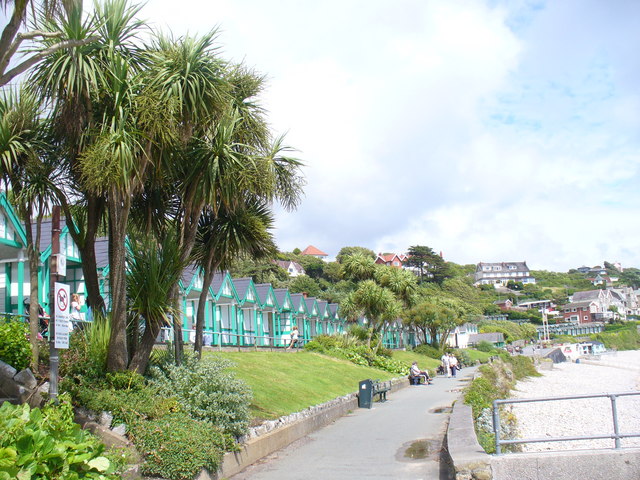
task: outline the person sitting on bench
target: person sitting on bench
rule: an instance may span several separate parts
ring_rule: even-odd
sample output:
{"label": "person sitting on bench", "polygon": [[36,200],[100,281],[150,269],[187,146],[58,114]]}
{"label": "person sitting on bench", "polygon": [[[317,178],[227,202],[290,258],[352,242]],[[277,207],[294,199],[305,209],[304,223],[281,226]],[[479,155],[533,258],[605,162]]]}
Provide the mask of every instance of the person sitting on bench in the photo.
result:
{"label": "person sitting on bench", "polygon": [[417,379],[417,383],[414,384],[420,384],[420,378],[424,378],[424,384],[430,384],[431,382],[428,372],[420,370],[416,361],[414,361],[411,367],[410,372],[410,378]]}

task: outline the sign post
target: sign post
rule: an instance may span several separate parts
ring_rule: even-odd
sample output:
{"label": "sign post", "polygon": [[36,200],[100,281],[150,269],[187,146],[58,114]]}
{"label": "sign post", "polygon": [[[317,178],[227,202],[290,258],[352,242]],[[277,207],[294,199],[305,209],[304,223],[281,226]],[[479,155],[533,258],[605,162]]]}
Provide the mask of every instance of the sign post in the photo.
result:
{"label": "sign post", "polygon": [[54,282],[55,300],[55,324],[54,345],[56,349],[69,349],[69,323],[70,301],[70,285]]}
{"label": "sign post", "polygon": [[[60,206],[54,205],[52,211],[52,245],[51,254],[49,260],[50,271],[49,294],[49,309],[50,315],[49,332],[50,365],[49,394],[51,399],[54,403],[58,403],[58,378],[59,354],[57,344],[58,340],[57,329],[57,313],[56,288],[58,277],[57,255],[60,249],[59,239],[60,235]],[[67,347],[68,349],[68,316],[67,318]]]}

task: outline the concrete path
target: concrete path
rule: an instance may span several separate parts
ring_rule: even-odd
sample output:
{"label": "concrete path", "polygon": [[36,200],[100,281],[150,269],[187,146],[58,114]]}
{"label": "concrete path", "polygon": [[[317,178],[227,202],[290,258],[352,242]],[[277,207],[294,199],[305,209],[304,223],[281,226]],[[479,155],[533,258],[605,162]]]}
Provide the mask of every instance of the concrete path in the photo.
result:
{"label": "concrete path", "polygon": [[437,377],[430,386],[413,386],[389,393],[387,403],[374,403],[372,409],[357,409],[328,426],[291,444],[286,448],[270,455],[231,478],[235,480],[302,480],[329,479],[334,480],[351,479],[429,479],[448,480],[454,478],[447,460],[440,461],[444,435],[451,406],[472,376],[475,368],[467,368],[458,373],[458,378]]}

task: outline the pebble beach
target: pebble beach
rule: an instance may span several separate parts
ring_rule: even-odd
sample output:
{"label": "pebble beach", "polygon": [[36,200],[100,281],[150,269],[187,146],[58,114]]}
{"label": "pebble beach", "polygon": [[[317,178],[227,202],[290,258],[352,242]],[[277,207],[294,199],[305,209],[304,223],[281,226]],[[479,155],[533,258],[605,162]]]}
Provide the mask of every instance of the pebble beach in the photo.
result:
{"label": "pebble beach", "polygon": [[[518,382],[512,394],[512,398],[534,398],[586,394],[605,393],[636,392],[640,391],[640,350],[605,353],[597,359],[581,359],[580,363],[565,362],[553,365],[552,370],[541,370],[542,377],[534,377]],[[512,410],[518,422],[518,438],[537,438],[609,434],[613,432],[611,399],[607,398],[579,399],[518,404],[512,405]],[[618,422],[621,433],[640,433],[640,396],[617,397]],[[614,439],[598,439],[563,442],[542,442],[523,445],[523,450],[528,452],[604,448],[614,448]],[[621,439],[621,447],[640,447],[640,438]]]}

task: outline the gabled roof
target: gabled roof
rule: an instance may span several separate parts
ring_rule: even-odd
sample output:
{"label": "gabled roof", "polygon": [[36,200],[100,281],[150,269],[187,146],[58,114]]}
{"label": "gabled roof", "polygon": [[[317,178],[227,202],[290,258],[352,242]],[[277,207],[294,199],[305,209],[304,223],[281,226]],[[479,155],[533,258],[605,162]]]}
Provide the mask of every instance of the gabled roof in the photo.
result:
{"label": "gabled roof", "polygon": [[251,277],[245,277],[238,279],[232,279],[233,284],[237,293],[239,301],[243,304],[247,302],[254,303],[258,303],[258,296],[254,286],[253,281]]}
{"label": "gabled roof", "polygon": [[310,245],[304,249],[301,253],[301,255],[306,255],[323,256],[327,256],[329,255],[325,253],[320,250],[314,246]]}
{"label": "gabled roof", "polygon": [[328,309],[330,313],[330,317],[338,318],[338,316],[339,304],[335,303],[331,303],[329,304],[328,305]]}
{"label": "gabled roof", "polygon": [[188,293],[193,290],[197,290],[201,291],[201,288],[195,287],[195,281],[200,272],[198,267],[194,264],[188,265],[183,271],[179,282],[184,292]]}
{"label": "gabled roof", "polygon": [[[312,297],[308,297],[304,298],[306,305],[306,309],[309,315],[316,316],[320,316],[320,314],[316,298]],[[314,311],[315,309],[315,314],[313,313]]]}
{"label": "gabled roof", "polygon": [[330,313],[328,310],[328,302],[325,300],[317,300],[317,302],[318,314],[320,318],[325,318],[330,317]]}
{"label": "gabled roof", "polygon": [[598,300],[601,296],[601,292],[604,292],[604,290],[590,290],[588,291],[575,292],[572,296],[572,301],[577,302],[589,300]]}
{"label": "gabled roof", "polygon": [[304,295],[301,293],[297,293],[293,294],[289,294],[293,305],[292,311],[296,313],[303,313],[308,314],[308,310]]}
{"label": "gabled roof", "polygon": [[225,271],[226,272],[216,272],[212,280],[211,288],[215,296],[216,302],[220,303],[219,301],[222,297],[232,300],[238,301],[239,299],[229,272]]}
{"label": "gabled roof", "polygon": [[269,283],[265,283],[263,284],[256,284],[255,287],[258,297],[260,303],[262,308],[269,307],[278,308],[278,303],[272,285]]}
{"label": "gabled roof", "polygon": [[283,269],[288,271],[291,266],[294,270],[298,272],[303,274],[305,273],[304,269],[301,265],[296,262],[289,260],[274,260],[274,263]]}
{"label": "gabled roof", "polygon": [[293,304],[291,296],[288,289],[274,289],[274,294],[278,303],[278,307],[280,311],[288,311],[293,309]]}

